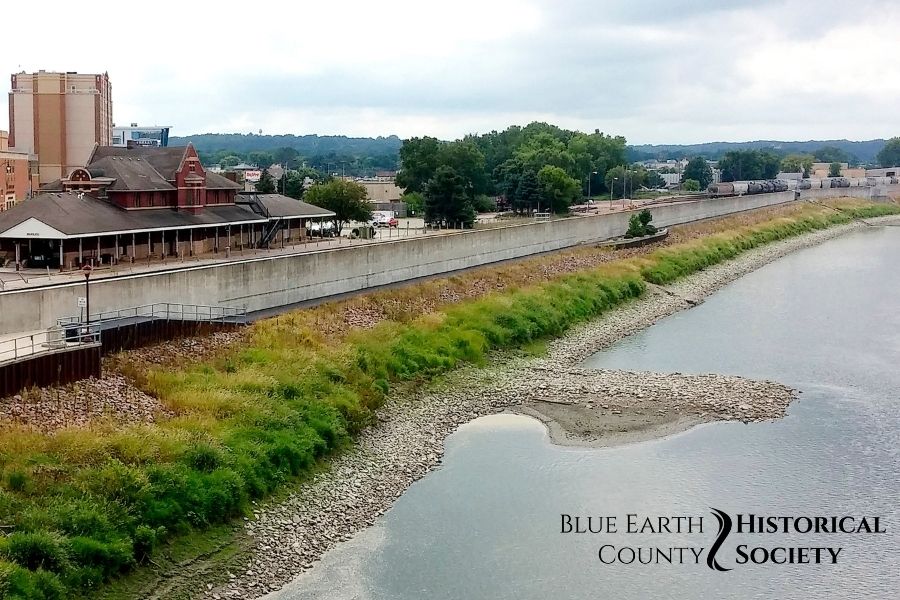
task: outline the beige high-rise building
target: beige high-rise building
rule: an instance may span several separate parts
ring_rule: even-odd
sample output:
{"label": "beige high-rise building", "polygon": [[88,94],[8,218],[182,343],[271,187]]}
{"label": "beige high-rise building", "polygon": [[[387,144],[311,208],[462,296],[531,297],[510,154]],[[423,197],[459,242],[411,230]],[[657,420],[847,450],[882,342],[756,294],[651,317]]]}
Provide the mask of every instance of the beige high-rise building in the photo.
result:
{"label": "beige high-rise building", "polygon": [[112,110],[111,89],[108,74],[84,74],[40,71],[32,74],[20,73],[11,75],[11,90],[9,95],[10,145],[18,150],[37,155],[40,171],[41,184],[65,177],[75,168],[85,166],[95,145],[108,146],[112,144]]}

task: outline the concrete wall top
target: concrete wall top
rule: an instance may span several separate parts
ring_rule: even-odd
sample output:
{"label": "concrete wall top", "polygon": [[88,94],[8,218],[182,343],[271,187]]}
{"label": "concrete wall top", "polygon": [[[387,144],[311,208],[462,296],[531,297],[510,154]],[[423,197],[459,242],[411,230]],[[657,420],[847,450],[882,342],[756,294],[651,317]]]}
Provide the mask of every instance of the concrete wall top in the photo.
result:
{"label": "concrete wall top", "polygon": [[[609,239],[623,235],[632,212],[580,217],[361,245],[290,255],[281,255],[99,279],[91,283],[92,312],[106,311],[158,302],[237,306],[252,311],[267,309],[412,279],[419,278]],[[70,283],[0,293],[0,335],[45,328],[54,324],[58,318],[76,313],[77,298],[84,293],[84,284]],[[794,192],[691,201],[650,207],[656,226],[665,227],[794,201]]]}

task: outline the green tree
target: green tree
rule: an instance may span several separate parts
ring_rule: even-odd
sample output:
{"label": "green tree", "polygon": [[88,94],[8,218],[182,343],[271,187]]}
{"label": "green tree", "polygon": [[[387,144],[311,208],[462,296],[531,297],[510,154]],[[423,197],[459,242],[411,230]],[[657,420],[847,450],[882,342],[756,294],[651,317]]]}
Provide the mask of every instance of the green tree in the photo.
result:
{"label": "green tree", "polygon": [[270,194],[276,191],[275,181],[272,175],[268,171],[267,169],[263,169],[259,180],[255,185],[255,191],[264,194]]}
{"label": "green tree", "polygon": [[695,192],[701,190],[700,182],[694,179],[683,179],[681,186],[684,191],[691,191]]}
{"label": "green tree", "polygon": [[285,165],[286,168],[290,169],[298,167],[299,157],[299,152],[295,149],[291,147],[281,147],[276,149],[273,154],[275,162],[279,164]]}
{"label": "green tree", "polygon": [[682,174],[682,181],[691,180],[697,181],[701,189],[705,189],[712,182],[713,178],[712,170],[707,162],[703,157],[698,156],[691,159],[686,165]]}
{"label": "green tree", "polygon": [[240,157],[232,154],[228,154],[219,159],[218,162],[223,169],[226,169],[234,166],[240,163],[241,161]]}
{"label": "green tree", "polygon": [[840,162],[833,162],[829,164],[829,168],[828,177],[840,177],[842,169],[842,166]]}
{"label": "green tree", "polygon": [[546,165],[538,171],[537,177],[543,199],[550,211],[559,214],[567,213],[570,206],[578,201],[581,196],[581,189],[578,181],[567,174],[561,167]]}
{"label": "green tree", "polygon": [[814,151],[813,155],[817,161],[830,163],[835,162],[851,162],[851,157],[846,151],[834,146],[825,146]]}
{"label": "green tree", "polygon": [[276,162],[274,156],[271,152],[263,151],[252,151],[247,154],[247,162],[257,165],[258,167],[265,168],[270,166]]}
{"label": "green tree", "polygon": [[545,166],[549,165],[561,168],[569,175],[577,173],[574,157],[569,153],[565,144],[551,133],[543,132],[534,136],[516,150],[515,156],[526,168],[536,172]]}
{"label": "green tree", "polygon": [[277,189],[289,197],[300,200],[304,194],[303,181],[303,177],[296,171],[286,171],[285,173],[279,181]]}
{"label": "green tree", "polygon": [[653,170],[647,172],[646,183],[647,187],[656,189],[657,188],[662,188],[666,186],[666,183],[662,176],[657,171]]}
{"label": "green tree", "polygon": [[624,237],[629,238],[643,237],[657,233],[656,227],[651,224],[652,219],[652,215],[649,210],[645,209],[639,213],[632,215],[629,219],[629,223],[628,228]]}
{"label": "green tree", "polygon": [[802,173],[804,178],[810,177],[812,166],[814,162],[814,157],[806,154],[791,154],[782,159],[780,167],[782,172],[789,173]]}
{"label": "green tree", "polygon": [[887,167],[900,166],[900,137],[895,137],[886,141],[884,147],[878,152],[877,157],[878,163],[883,167]]}
{"label": "green tree", "polygon": [[780,160],[775,154],[762,150],[737,150],[727,152],[719,161],[718,166],[722,173],[722,182],[771,179],[777,176],[780,168]]}
{"label": "green tree", "polygon": [[365,188],[356,182],[333,179],[329,182],[313,185],[305,194],[305,200],[311,204],[334,212],[337,230],[341,231],[345,225],[352,221],[370,221],[372,214],[371,204],[368,200]]}
{"label": "green tree", "polygon": [[400,201],[406,204],[408,214],[420,216],[424,213],[425,205],[425,198],[423,194],[419,192],[408,192],[403,194]]}
{"label": "green tree", "polygon": [[466,189],[466,180],[451,167],[444,165],[437,168],[432,178],[426,186],[425,199],[425,218],[428,223],[443,224],[449,226],[461,224],[465,227],[471,227],[475,220],[476,215],[472,202]]}
{"label": "green tree", "polygon": [[440,158],[441,142],[435,138],[427,137],[413,138],[404,141],[400,151],[401,169],[396,178],[397,185],[409,192],[423,192],[428,182],[434,175],[440,164]]}
{"label": "green tree", "polygon": [[529,213],[540,208],[542,196],[538,179],[537,174],[533,169],[525,169],[518,180],[518,184],[514,195],[513,204],[513,208],[516,212],[525,213]]}

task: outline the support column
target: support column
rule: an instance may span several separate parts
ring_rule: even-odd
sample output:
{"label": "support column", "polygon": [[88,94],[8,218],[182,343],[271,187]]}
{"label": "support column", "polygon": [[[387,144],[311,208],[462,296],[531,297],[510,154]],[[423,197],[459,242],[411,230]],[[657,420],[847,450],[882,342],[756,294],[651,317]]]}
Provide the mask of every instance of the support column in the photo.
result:
{"label": "support column", "polygon": [[132,261],[134,261],[136,257],[136,235],[134,232],[132,235],[132,250],[131,257]]}
{"label": "support column", "polygon": [[214,253],[218,254],[219,246],[219,230],[217,225],[214,229],[216,229],[215,230]]}
{"label": "support column", "polygon": [[59,268],[61,272],[64,267],[64,246],[65,240],[61,239],[59,249]]}
{"label": "support column", "polygon": [[79,238],[79,266],[84,263],[83,258],[83,238]]}
{"label": "support column", "polygon": [[194,252],[193,237],[193,229],[189,229],[189,252],[188,256],[193,256]]}
{"label": "support column", "polygon": [[20,244],[19,242],[15,242],[15,256],[17,271],[19,267],[19,266],[21,262],[21,251]]}
{"label": "support column", "polygon": [[120,257],[120,253],[119,236],[118,234],[115,234],[115,251],[114,253],[115,261],[118,262]]}
{"label": "support column", "polygon": [[181,258],[182,255],[180,247],[180,231],[176,229],[175,232],[175,254],[176,258]]}
{"label": "support column", "polygon": [[152,256],[152,232],[148,232],[148,262]]}
{"label": "support column", "polygon": [[95,264],[99,266],[101,263],[101,236],[97,235],[97,259]]}

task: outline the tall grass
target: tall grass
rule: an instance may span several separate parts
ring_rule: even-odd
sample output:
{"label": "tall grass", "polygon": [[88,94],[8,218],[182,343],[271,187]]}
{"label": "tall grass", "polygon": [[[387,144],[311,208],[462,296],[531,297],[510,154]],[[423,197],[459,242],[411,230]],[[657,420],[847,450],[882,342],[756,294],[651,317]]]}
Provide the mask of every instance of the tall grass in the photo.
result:
{"label": "tall grass", "polygon": [[350,331],[336,342],[303,312],[254,324],[248,344],[208,362],[176,369],[152,370],[143,374],[145,388],[160,398],[173,415],[155,424],[66,430],[50,436],[8,427],[0,436],[0,525],[10,526],[12,534],[0,538],[0,597],[57,598],[85,591],[149,559],[160,541],[244,514],[251,499],[263,498],[285,482],[308,471],[320,458],[345,446],[369,423],[393,385],[426,381],[463,363],[483,363],[494,349],[527,346],[643,295],[647,282],[664,284],[762,244],[861,217],[899,212],[894,205],[845,204],[841,212],[811,206],[786,217],[743,226],[665,248],[638,258],[608,263],[546,282],[513,288],[447,306],[429,314],[383,321],[371,329]]}

